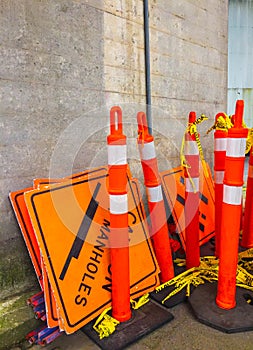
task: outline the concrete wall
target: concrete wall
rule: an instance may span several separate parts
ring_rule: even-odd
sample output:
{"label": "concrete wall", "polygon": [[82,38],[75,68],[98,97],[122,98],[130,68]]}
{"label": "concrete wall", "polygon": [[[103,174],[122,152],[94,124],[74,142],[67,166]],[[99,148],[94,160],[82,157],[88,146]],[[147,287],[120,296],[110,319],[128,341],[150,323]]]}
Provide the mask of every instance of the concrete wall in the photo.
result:
{"label": "concrete wall", "polygon": [[1,165],[0,172],[0,240],[1,244],[0,253],[0,293],[4,293],[9,287],[11,292],[21,284],[23,289],[30,285],[30,276],[31,272],[30,261],[25,248],[8,199],[8,192],[31,186],[33,177],[48,177],[52,152],[61,133],[70,123],[92,108],[100,106],[104,103],[103,33],[103,12],[91,6],[84,1],[24,0],[19,1],[11,0],[3,0],[0,4],[0,93],[1,97],[0,114]]}
{"label": "concrete wall", "polygon": [[[198,117],[203,112],[212,119],[199,127],[204,132],[213,121],[214,115],[219,111],[226,111],[227,77],[227,26],[228,4],[226,0],[216,1],[194,0],[172,1],[160,0],[150,0],[149,5],[150,13],[151,81],[153,112],[153,123],[161,169],[167,169],[168,165],[175,166],[179,164],[178,155],[183,130],[189,110],[195,110]],[[104,45],[105,53],[105,78],[106,100],[115,102],[119,100],[129,103],[136,103],[140,105],[145,103],[144,41],[142,28],[143,24],[143,1],[136,0],[134,1],[111,1],[111,6],[105,14],[105,41]],[[208,150],[206,157],[211,164],[212,162],[210,137],[202,140],[203,147]]]}
{"label": "concrete wall", "polygon": [[[31,273],[30,263],[8,199],[8,193],[31,185],[33,177],[61,176],[107,162],[105,137],[108,132],[108,110],[114,104],[121,104],[127,125],[126,132],[129,137],[129,160],[133,165],[134,173],[138,175],[140,171],[135,139],[136,135],[135,117],[138,110],[145,108],[144,40],[143,31],[143,1],[139,0],[19,0],[3,0],[0,4],[0,145],[1,149],[0,192],[0,243],[0,291],[7,296],[11,287],[24,289],[37,282],[26,277]],[[202,113],[212,117],[218,112],[226,110],[227,66],[227,0],[189,0],[173,1],[159,0],[150,0],[150,30],[153,115],[153,124],[161,170],[178,165],[180,144],[189,111],[195,110],[198,116]],[[203,143],[207,160],[211,161],[211,139],[204,138]],[[199,128],[205,131],[212,121]]]}

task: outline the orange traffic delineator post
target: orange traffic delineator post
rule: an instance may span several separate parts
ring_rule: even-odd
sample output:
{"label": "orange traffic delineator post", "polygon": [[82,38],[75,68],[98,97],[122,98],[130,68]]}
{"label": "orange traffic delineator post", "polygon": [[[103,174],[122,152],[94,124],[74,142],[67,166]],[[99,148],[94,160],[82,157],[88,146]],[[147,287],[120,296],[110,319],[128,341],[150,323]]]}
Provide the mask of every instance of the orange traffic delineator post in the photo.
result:
{"label": "orange traffic delineator post", "polygon": [[[227,141],[227,128],[217,128],[214,133],[214,173],[215,195],[215,256],[219,257],[220,246],[221,226],[221,217],[223,197],[223,183],[225,168],[226,147]],[[228,117],[223,113],[217,113],[215,120],[217,124],[219,118],[223,118],[224,120]]]}
{"label": "orange traffic delineator post", "polygon": [[110,134],[107,138],[108,150],[108,155],[109,189],[108,187],[110,206],[110,250],[111,262],[112,284],[112,316],[120,322],[128,321],[131,317],[130,300],[130,283],[129,260],[129,245],[128,222],[128,210],[127,187],[127,162],[126,137],[123,133],[122,124],[122,112],[120,108],[116,106],[110,110]]}
{"label": "orange traffic delineator post", "polygon": [[216,301],[217,305],[225,309],[230,309],[236,306],[235,296],[236,290],[236,275],[239,237],[242,206],[241,208],[242,195],[243,177],[245,154],[246,141],[248,130],[242,127],[243,110],[244,104],[242,100],[238,100],[236,106],[234,127],[228,130],[227,146],[226,153],[223,196],[222,215],[220,249],[219,275],[218,284],[218,289]]}
{"label": "orange traffic delineator post", "polygon": [[[181,272],[173,263],[166,213],[165,205],[162,192],[161,181],[159,173],[154,143],[154,137],[149,133],[148,129],[146,116],[144,112],[139,112],[137,115],[138,129],[138,146],[140,155],[148,201],[149,212],[151,225],[150,232],[157,260],[161,271],[160,276],[160,282],[164,283],[172,279],[174,275]],[[158,303],[162,303],[164,298],[173,290],[173,287],[168,286],[159,292],[155,291],[150,293],[150,297]],[[183,290],[181,293],[176,294],[161,305],[170,308],[184,301],[185,299],[185,294]]]}
{"label": "orange traffic delineator post", "polygon": [[98,334],[95,332],[92,321],[83,328],[83,332],[88,336],[104,350],[120,350],[133,343],[140,338],[161,326],[173,320],[173,315],[166,310],[155,303],[150,301],[141,307],[141,311],[130,309],[129,287],[129,249],[128,224],[127,217],[128,213],[127,190],[127,182],[126,167],[127,163],[126,154],[126,137],[122,131],[122,112],[120,107],[113,107],[110,112],[110,134],[107,139],[108,149],[109,183],[110,217],[110,241],[111,263],[112,285],[112,316],[122,323],[118,324],[115,332],[107,338],[99,339]]}
{"label": "orange traffic delineator post", "polygon": [[248,170],[247,186],[246,193],[246,197],[244,215],[243,229],[241,242],[240,243],[241,246],[247,248],[252,248],[253,246],[253,205],[252,201],[253,195],[253,147],[251,147],[250,152]]}
{"label": "orange traffic delineator post", "polygon": [[157,260],[161,271],[160,278],[161,283],[167,282],[169,280],[174,277],[174,270],[169,235],[165,208],[162,191],[154,143],[154,137],[149,134],[145,112],[140,112],[137,114],[138,128],[138,143],[145,184],[148,198],[148,203],[151,225],[151,236]]}
{"label": "orange traffic delineator post", "polygon": [[244,103],[242,100],[238,100],[236,106],[234,126],[228,130],[228,134],[226,152],[223,197],[219,264],[218,283],[206,283],[198,287],[188,299],[196,316],[200,322],[227,333],[232,333],[253,330],[253,319],[252,306],[247,302],[248,298],[244,288],[236,287],[236,278],[238,258],[239,233],[240,229],[242,189],[246,140],[248,130],[242,127],[242,122]]}
{"label": "orange traffic delineator post", "polygon": [[[198,267],[200,263],[199,235],[199,174],[200,176],[199,167],[199,150],[196,141],[196,136],[186,132],[185,135],[185,157],[187,166],[185,168],[185,225],[186,247],[186,265],[187,269],[194,267]],[[196,112],[189,112],[189,126],[196,121]]]}

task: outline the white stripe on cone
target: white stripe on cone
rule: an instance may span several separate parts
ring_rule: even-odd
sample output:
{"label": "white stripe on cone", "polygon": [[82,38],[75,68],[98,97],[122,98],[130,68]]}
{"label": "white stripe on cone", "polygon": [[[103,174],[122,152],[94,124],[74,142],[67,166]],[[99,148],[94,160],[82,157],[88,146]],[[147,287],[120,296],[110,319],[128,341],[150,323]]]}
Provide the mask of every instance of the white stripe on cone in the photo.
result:
{"label": "white stripe on cone", "polygon": [[239,205],[241,204],[242,196],[242,187],[240,186],[229,186],[224,184],[223,191],[223,202],[229,204],[235,205]]}
{"label": "white stripe on cone", "polygon": [[128,212],[128,203],[127,194],[123,194],[125,195],[109,195],[110,205],[110,213],[115,214],[124,214]]}
{"label": "white stripe on cone", "polygon": [[217,151],[226,151],[227,143],[227,138],[215,138],[214,141],[214,150]]}
{"label": "white stripe on cone", "polygon": [[[186,192],[198,192],[199,190],[199,177],[194,178],[192,177],[190,181],[190,178],[185,178],[185,188]],[[194,185],[194,186],[193,188],[192,181]]]}
{"label": "white stripe on cone", "polygon": [[161,185],[159,185],[155,187],[147,187],[148,201],[151,202],[159,202],[163,200]]}
{"label": "white stripe on cone", "polygon": [[186,140],[185,143],[185,155],[199,155],[199,151],[196,141],[194,141]]}
{"label": "white stripe on cone", "polygon": [[246,140],[245,138],[227,138],[227,143],[226,156],[231,157],[243,157],[245,156]]}
{"label": "white stripe on cone", "polygon": [[126,145],[107,145],[108,147],[108,165],[123,165],[127,163],[127,149]]}
{"label": "white stripe on cone", "polygon": [[139,143],[138,145],[141,158],[141,160],[149,160],[155,158],[156,158],[156,154],[154,145],[154,141],[147,143]]}

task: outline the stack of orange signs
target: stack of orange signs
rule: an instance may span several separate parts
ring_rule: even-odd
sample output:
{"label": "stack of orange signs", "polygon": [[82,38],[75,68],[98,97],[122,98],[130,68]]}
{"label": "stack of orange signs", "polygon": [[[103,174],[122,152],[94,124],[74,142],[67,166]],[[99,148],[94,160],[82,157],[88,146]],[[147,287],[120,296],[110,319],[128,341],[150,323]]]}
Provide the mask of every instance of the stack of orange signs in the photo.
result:
{"label": "stack of orange signs", "polygon": [[[184,215],[185,193],[185,184],[183,167],[178,167],[161,173],[162,184],[165,195],[167,201],[173,218],[176,225],[176,229],[180,239],[183,248],[185,251],[185,219]],[[199,211],[199,244],[202,245],[208,241],[215,235],[215,223],[214,212],[215,208],[214,203],[214,185],[210,169],[207,163],[206,164],[208,171],[208,175],[207,177],[201,169],[200,174],[200,184],[199,188],[200,192]]]}
{"label": "stack of orange signs", "polygon": [[[69,179],[64,179],[53,184],[48,179],[36,180],[34,190],[30,188],[9,194],[37,275],[45,296],[48,326],[53,327],[57,325],[68,334],[74,332],[99,315],[103,310],[111,305],[111,282],[109,244],[108,243],[110,231],[109,197],[107,191],[107,168],[103,167],[80,174]],[[130,276],[131,297],[136,298],[154,289],[159,283],[158,275],[159,270],[149,238],[138,182],[134,179],[129,179],[128,184]]]}

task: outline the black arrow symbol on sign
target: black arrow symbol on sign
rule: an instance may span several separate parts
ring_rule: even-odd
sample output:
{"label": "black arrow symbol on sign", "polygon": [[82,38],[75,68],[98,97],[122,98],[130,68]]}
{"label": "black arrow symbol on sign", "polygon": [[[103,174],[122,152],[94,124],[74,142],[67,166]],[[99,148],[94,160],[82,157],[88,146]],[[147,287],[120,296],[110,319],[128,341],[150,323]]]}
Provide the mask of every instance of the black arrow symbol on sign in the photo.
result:
{"label": "black arrow symbol on sign", "polygon": [[101,186],[101,183],[98,183],[95,189],[92,197],[90,201],[87,209],[83,219],[80,226],[76,237],[66,260],[63,268],[59,278],[61,280],[63,280],[65,276],[69,266],[72,258],[78,259],[81,250],[87,236],[90,227],[98,207],[98,203],[95,199]]}

